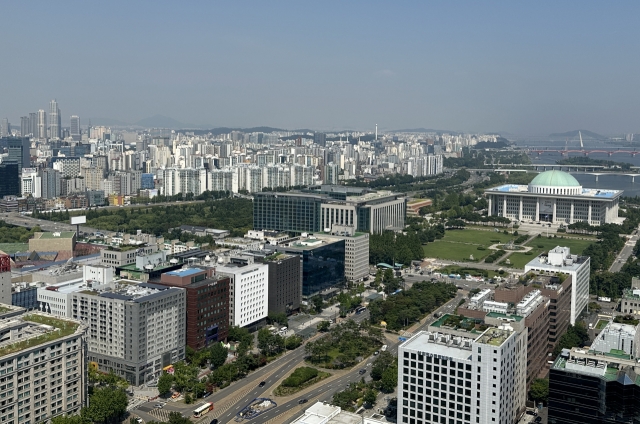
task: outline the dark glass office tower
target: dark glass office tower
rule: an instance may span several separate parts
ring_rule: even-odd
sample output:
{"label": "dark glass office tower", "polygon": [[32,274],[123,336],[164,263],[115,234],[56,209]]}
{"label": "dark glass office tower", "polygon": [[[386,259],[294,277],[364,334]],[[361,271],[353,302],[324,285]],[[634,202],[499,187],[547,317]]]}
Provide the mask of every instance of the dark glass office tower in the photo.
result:
{"label": "dark glass office tower", "polygon": [[20,196],[21,194],[19,172],[18,163],[6,162],[4,163],[0,163],[0,197],[11,195]]}
{"label": "dark glass office tower", "polygon": [[299,233],[306,232],[317,232],[322,231],[321,224],[321,208],[323,197],[321,196],[309,194],[266,192],[254,193],[254,229],[261,230],[269,230]]}
{"label": "dark glass office tower", "polygon": [[640,423],[640,389],[638,376],[633,367],[628,365],[636,361],[630,358],[617,361],[615,357],[603,354],[593,355],[587,354],[582,358],[558,358],[550,371],[549,396],[549,409],[548,420],[549,424],[606,424],[623,423],[636,424]]}

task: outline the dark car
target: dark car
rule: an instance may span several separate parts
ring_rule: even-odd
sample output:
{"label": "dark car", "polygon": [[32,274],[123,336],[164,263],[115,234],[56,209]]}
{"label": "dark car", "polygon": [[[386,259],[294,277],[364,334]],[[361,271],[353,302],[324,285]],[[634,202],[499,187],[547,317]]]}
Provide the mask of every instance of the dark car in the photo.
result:
{"label": "dark car", "polygon": [[542,417],[541,416],[537,416],[534,421],[537,423],[540,423],[542,421]]}
{"label": "dark car", "polygon": [[259,384],[259,387],[263,387],[267,384],[266,383],[265,381],[261,381]]}
{"label": "dark car", "polygon": [[218,422],[218,419],[214,419],[209,423],[212,424],[218,424],[219,420]]}
{"label": "dark car", "polygon": [[362,375],[366,373],[368,371],[365,369],[361,369],[360,371],[359,369],[359,374]]}
{"label": "dark car", "polygon": [[308,402],[308,399],[304,398],[304,399],[299,400],[299,404],[303,404]]}

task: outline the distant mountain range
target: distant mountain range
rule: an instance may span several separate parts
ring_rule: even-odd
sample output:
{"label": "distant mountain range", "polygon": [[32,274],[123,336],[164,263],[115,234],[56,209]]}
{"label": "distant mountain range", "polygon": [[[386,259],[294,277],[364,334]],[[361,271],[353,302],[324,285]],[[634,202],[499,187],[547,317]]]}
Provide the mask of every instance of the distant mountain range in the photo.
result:
{"label": "distant mountain range", "polygon": [[558,133],[550,134],[548,138],[555,139],[563,139],[569,138],[571,139],[580,137],[579,133],[581,133],[583,140],[587,139],[600,140],[606,140],[609,138],[587,130],[574,130],[563,133]]}
{"label": "distant mountain range", "polygon": [[461,133],[457,131],[443,130],[432,129],[422,128],[415,128],[413,129],[401,129],[389,131],[384,131],[386,132],[390,132],[394,133],[399,132],[412,133],[410,132],[419,133],[431,133],[444,134],[442,133],[452,134],[456,135]]}
{"label": "distant mountain range", "polygon": [[203,128],[207,128],[207,125],[199,125],[183,123],[167,116],[157,114],[153,116],[142,119],[136,122],[125,122],[120,120],[107,118],[91,118],[91,125],[98,125],[122,127],[160,128],[177,129]]}

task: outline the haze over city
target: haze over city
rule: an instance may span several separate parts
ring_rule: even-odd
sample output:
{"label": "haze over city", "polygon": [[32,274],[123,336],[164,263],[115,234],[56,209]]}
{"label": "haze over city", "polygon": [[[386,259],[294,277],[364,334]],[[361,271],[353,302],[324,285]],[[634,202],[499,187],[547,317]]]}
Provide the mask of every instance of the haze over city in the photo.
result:
{"label": "haze over city", "polygon": [[312,4],[245,2],[222,3],[114,2],[108,4],[71,2],[13,2],[5,5],[5,16],[0,35],[7,42],[2,73],[0,115],[15,123],[27,112],[45,107],[55,97],[62,106],[62,125],[68,125],[69,115],[78,114],[98,124],[133,123],[159,113],[187,126],[212,127],[216,126],[247,127],[262,125],[288,129],[307,128],[322,130],[372,129],[377,122],[381,131],[416,128],[540,135],[583,128],[607,135],[638,132],[637,112],[640,101],[636,94],[640,84],[639,38],[633,34],[639,10],[638,3],[557,2],[515,3],[493,2],[325,2]]}

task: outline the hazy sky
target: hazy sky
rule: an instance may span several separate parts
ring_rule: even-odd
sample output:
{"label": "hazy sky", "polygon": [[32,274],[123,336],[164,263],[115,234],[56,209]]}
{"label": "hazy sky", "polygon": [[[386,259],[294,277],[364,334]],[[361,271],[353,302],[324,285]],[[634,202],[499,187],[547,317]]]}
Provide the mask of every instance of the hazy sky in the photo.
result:
{"label": "hazy sky", "polygon": [[545,134],[582,128],[606,134],[640,132],[640,39],[639,30],[640,2],[498,1],[314,1],[143,2],[129,0],[125,2],[5,1],[0,32],[4,51],[0,64],[0,117],[8,117],[13,125],[19,125],[19,117],[41,108],[47,110],[49,100],[57,97],[65,124],[73,113],[85,118],[108,118],[131,122],[160,113],[186,123],[244,127],[262,125],[287,128],[340,129],[344,128],[373,129],[376,122],[382,130],[421,127],[467,131],[506,131],[518,134]]}

